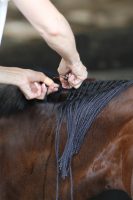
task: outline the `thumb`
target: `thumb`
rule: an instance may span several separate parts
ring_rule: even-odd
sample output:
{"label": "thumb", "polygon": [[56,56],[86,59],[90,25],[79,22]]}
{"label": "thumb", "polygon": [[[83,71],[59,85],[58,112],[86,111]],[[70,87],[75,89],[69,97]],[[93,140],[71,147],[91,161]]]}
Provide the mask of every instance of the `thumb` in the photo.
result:
{"label": "thumb", "polygon": [[66,75],[70,70],[67,66],[65,61],[66,60],[62,59],[57,70],[60,76],[61,75]]}
{"label": "thumb", "polygon": [[48,86],[48,87],[52,85],[52,86],[56,87],[60,86],[57,84],[50,78],[44,74],[42,73],[37,73],[36,80],[37,82],[41,82]]}

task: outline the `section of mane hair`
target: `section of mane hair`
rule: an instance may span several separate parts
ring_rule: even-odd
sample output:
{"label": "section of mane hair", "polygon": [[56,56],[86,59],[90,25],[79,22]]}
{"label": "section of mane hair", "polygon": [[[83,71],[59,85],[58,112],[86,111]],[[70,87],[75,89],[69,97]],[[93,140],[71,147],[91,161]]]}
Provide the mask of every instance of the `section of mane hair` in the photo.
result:
{"label": "section of mane hair", "polygon": [[16,113],[23,111],[30,106],[34,104],[45,103],[51,103],[56,104],[54,103],[59,103],[65,100],[69,92],[68,90],[59,89],[59,91],[46,96],[44,100],[39,100],[35,99],[31,100],[27,100],[23,94],[17,86],[12,85],[0,84],[0,117],[7,116],[9,116]]}
{"label": "section of mane hair", "polygon": [[24,110],[28,105],[29,103],[27,99],[26,101],[26,99],[22,93],[18,88],[18,87],[11,85],[0,84],[0,117],[3,116],[7,116],[11,114],[16,113],[16,112]]}
{"label": "section of mane hair", "polygon": [[70,90],[71,91],[76,89],[69,89],[71,90],[67,89],[60,88],[58,91],[50,94],[46,97],[46,102],[51,103],[59,103],[64,102],[67,98],[69,94]]}

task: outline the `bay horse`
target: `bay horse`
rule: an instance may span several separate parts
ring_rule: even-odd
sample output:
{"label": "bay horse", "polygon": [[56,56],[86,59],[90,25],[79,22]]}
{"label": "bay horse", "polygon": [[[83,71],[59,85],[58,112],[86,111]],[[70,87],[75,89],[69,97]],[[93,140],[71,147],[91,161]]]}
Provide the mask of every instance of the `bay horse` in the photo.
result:
{"label": "bay horse", "polygon": [[[1,84],[0,87],[0,200],[52,200],[56,198],[67,200],[71,199],[72,194],[74,200],[87,200],[103,191],[113,189],[117,189],[125,191],[133,200],[133,84],[130,85],[111,99],[94,118],[90,127],[87,131],[79,151],[73,157],[69,166],[72,171],[72,176],[70,170],[68,174],[71,175],[64,178],[58,177],[58,163],[57,158],[64,150],[68,137],[67,133],[69,124],[73,130],[73,121],[66,123],[69,118],[58,115],[58,109],[61,105],[61,111],[65,111],[65,105],[64,103],[69,95],[70,91],[60,91],[54,94],[49,95],[44,101],[27,101],[15,86]],[[72,93],[74,100],[82,97],[83,101],[88,91],[84,92],[82,87]],[[57,123],[59,126],[60,138],[57,137],[56,130]],[[82,116],[81,121],[85,116],[85,109],[81,108]],[[89,81],[90,86],[89,90],[90,94],[93,89]],[[61,123],[56,122],[61,116]],[[82,106],[79,101],[78,108]],[[107,91],[101,90],[101,94]],[[70,185],[73,186],[72,192]],[[96,86],[99,92],[100,88]],[[59,147],[56,146],[59,141]],[[68,102],[72,99],[69,97]],[[59,194],[57,196],[57,189]],[[85,104],[88,104],[86,100]],[[73,104],[72,109],[75,104]],[[55,146],[55,141],[57,142]]]}

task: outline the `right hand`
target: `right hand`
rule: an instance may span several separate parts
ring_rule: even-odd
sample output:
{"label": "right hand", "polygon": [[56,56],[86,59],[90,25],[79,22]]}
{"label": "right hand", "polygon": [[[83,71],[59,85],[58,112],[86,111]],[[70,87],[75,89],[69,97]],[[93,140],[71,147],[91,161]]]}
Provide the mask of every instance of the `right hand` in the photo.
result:
{"label": "right hand", "polygon": [[62,59],[58,68],[58,72],[60,77],[60,80],[62,84],[63,89],[64,88],[71,88],[73,87],[77,89],[78,88],[79,88],[83,81],[88,77],[88,73],[86,67],[81,63],[83,62],[79,61],[73,65],[68,64],[64,59]]}

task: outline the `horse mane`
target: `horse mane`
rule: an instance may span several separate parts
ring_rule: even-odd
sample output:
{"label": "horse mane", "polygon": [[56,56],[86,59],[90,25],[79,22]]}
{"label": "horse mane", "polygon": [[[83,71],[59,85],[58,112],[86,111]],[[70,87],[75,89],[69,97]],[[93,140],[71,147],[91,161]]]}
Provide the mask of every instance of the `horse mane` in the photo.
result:
{"label": "horse mane", "polygon": [[82,84],[79,89],[66,89],[62,88],[61,84],[58,78],[54,78],[54,81],[60,85],[59,89],[57,92],[47,95],[46,96],[44,100],[27,100],[17,86],[4,84],[0,84],[0,117],[7,116],[9,116],[18,112],[21,112],[26,110],[27,108],[36,104],[43,103],[49,103],[58,104],[62,105],[62,109],[65,109],[69,103],[74,104],[73,102],[78,102],[80,106],[80,101],[84,99],[84,101],[92,96],[93,96],[108,92],[108,90],[115,89],[115,88],[124,84],[131,84],[131,81],[96,81],[93,79],[86,79]]}
{"label": "horse mane", "polygon": [[[67,176],[71,175],[71,167],[72,157],[79,152],[80,149],[86,135],[92,124],[95,120],[97,116],[111,100],[129,87],[133,85],[133,80],[129,81],[123,80],[117,81],[111,80],[113,81],[84,81],[80,88],[77,90],[70,90],[65,101],[60,104],[58,108],[57,117],[56,141],[56,149],[57,163],[58,171],[62,177],[63,178],[67,177]],[[67,131],[67,139],[63,152],[59,151],[60,147],[61,127],[62,123],[65,119],[66,123]]]}
{"label": "horse mane", "polygon": [[45,99],[43,100],[27,100],[23,94],[17,86],[5,84],[0,84],[0,117],[6,117],[10,116],[19,112],[23,112],[24,111],[28,108],[36,104],[43,103],[57,103],[61,102],[65,100],[67,95],[68,95],[69,91],[62,88],[60,83],[58,78],[57,80],[56,78],[56,83],[57,81],[60,85],[60,87],[59,91],[49,95],[46,95]]}
{"label": "horse mane", "polygon": [[[60,103],[66,100],[67,97],[70,91],[71,90],[65,89],[63,89],[59,80],[59,78],[54,78],[54,81],[60,85],[58,92],[56,92],[46,96],[44,100],[27,100],[24,96],[23,94],[17,86],[5,84],[0,84],[0,117],[7,117],[17,113],[25,111],[28,107],[30,107],[36,104],[43,103],[54,103],[52,104]],[[72,92],[75,89],[71,89]]]}
{"label": "horse mane", "polygon": [[29,103],[25,98],[24,96],[18,88],[18,87],[12,85],[0,84],[0,117],[7,116],[11,115],[17,112],[22,111],[29,105]]}

